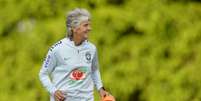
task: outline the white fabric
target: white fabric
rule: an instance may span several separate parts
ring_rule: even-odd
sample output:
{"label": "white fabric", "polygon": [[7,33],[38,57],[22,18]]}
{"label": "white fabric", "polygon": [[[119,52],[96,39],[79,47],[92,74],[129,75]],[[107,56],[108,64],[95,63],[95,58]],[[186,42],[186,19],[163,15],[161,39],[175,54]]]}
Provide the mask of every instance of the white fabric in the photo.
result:
{"label": "white fabric", "polygon": [[70,101],[76,101],[75,99],[80,99],[80,97],[84,101],[93,101],[93,89],[95,84],[97,90],[98,90],[103,86],[102,83],[101,79],[98,65],[98,61],[96,47],[91,43],[87,41],[83,42],[80,46],[75,46],[73,41],[67,38],[64,38],[58,42],[50,48],[42,67],[39,73],[39,76],[40,80],[45,88],[49,91],[50,95],[51,101],[54,101],[53,95],[56,90],[62,90],[69,99],[73,99],[75,100],[67,100]]}

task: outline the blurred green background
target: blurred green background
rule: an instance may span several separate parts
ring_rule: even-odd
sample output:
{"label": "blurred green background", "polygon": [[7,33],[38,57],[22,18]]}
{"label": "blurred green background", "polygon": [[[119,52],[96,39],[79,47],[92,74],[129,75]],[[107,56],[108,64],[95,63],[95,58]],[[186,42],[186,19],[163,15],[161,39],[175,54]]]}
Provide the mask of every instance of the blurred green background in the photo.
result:
{"label": "blurred green background", "polygon": [[[68,11],[77,7],[86,8],[92,13],[92,29],[89,40],[97,46],[99,54],[100,66],[103,82],[107,90],[115,96],[117,101],[201,101],[201,18],[201,0],[0,0],[0,101],[48,101],[49,97],[47,92],[42,86],[38,77],[38,73],[44,58],[50,46],[62,38],[66,36],[65,18]],[[97,92],[95,94],[95,101],[99,101]]]}

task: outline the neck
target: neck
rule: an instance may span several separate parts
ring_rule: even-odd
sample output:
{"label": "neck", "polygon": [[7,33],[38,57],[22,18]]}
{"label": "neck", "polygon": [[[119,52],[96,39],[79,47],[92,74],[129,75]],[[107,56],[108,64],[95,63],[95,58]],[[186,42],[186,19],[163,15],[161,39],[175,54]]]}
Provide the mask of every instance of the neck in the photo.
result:
{"label": "neck", "polygon": [[75,46],[77,46],[82,45],[80,44],[84,41],[82,40],[78,37],[73,37],[72,39],[74,42]]}

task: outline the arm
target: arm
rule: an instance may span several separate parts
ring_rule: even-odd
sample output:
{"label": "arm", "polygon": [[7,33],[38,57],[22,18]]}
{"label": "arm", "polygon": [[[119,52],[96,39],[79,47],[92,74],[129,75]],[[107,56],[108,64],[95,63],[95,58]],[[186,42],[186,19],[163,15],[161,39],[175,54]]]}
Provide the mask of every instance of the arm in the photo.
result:
{"label": "arm", "polygon": [[46,57],[44,62],[43,63],[42,68],[40,70],[39,75],[40,81],[41,81],[43,86],[47,89],[50,94],[54,94],[54,93],[56,90],[56,88],[52,83],[49,77],[49,75],[52,71],[56,65],[56,61],[55,57],[56,58],[54,53],[52,52],[54,51],[49,50],[49,51]]}
{"label": "arm", "polygon": [[103,86],[101,79],[100,73],[99,70],[99,66],[97,53],[96,51],[92,61],[92,78],[94,83],[97,90],[100,90]]}
{"label": "arm", "polygon": [[102,83],[100,74],[99,70],[99,66],[98,59],[97,51],[96,51],[92,61],[92,78],[97,90],[98,90],[101,97],[102,98],[106,96],[107,94],[108,96],[108,92],[106,92],[104,88]]}
{"label": "arm", "polygon": [[46,57],[44,62],[43,63],[42,67],[39,73],[39,76],[40,80],[45,88],[46,88],[51,95],[54,95],[55,100],[58,101],[64,101],[65,98],[63,94],[60,90],[57,90],[57,89],[52,83],[49,77],[49,73],[50,75],[51,73],[55,67],[56,65],[56,61],[55,52],[54,54],[53,50],[49,50],[49,51]]}

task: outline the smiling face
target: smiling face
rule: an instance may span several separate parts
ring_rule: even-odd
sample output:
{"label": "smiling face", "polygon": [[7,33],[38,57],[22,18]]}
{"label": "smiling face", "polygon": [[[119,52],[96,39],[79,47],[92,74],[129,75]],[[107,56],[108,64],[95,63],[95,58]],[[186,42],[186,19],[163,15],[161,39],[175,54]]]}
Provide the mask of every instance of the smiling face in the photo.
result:
{"label": "smiling face", "polygon": [[90,22],[89,20],[85,20],[87,21],[82,21],[78,27],[73,28],[73,37],[77,37],[75,38],[78,39],[82,41],[89,39],[88,38],[88,34],[91,29]]}

